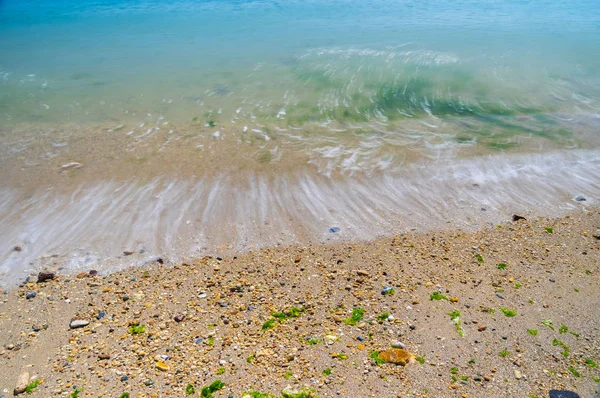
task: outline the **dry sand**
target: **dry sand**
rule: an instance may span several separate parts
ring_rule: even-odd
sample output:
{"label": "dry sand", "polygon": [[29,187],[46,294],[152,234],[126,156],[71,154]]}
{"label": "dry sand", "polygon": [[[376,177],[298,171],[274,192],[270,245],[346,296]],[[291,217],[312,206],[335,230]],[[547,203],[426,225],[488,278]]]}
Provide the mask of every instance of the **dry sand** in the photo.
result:
{"label": "dry sand", "polygon": [[[58,275],[52,280],[36,284],[37,277],[0,297],[0,397],[11,397],[20,374],[28,371],[31,380],[42,379],[31,397],[68,396],[90,397],[118,397],[127,391],[130,397],[184,397],[187,385],[193,385],[199,397],[201,388],[219,379],[225,384],[213,397],[241,397],[244,391],[254,390],[279,397],[286,387],[318,397],[393,397],[410,395],[424,397],[547,397],[550,389],[569,389],[585,397],[600,397],[600,312],[600,211],[595,208],[556,219],[530,218],[494,227],[484,226],[476,233],[453,231],[408,234],[361,243],[274,248],[223,258],[204,258],[184,264],[157,264],[107,275]],[[404,346],[418,358],[405,366],[377,362],[370,357],[390,348],[392,343]],[[365,315],[353,325],[348,320],[361,307]],[[70,329],[71,320],[90,322],[85,327]],[[134,324],[146,326],[140,334],[132,334]],[[393,287],[392,294],[382,295],[384,288]]]}

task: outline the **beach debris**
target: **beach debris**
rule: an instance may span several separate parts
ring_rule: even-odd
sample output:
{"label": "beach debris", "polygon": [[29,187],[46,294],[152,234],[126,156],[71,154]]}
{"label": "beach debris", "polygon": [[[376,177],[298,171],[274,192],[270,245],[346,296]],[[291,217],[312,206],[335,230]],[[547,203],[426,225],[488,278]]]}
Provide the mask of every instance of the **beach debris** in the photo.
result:
{"label": "beach debris", "polygon": [[161,361],[155,363],[156,368],[162,371],[169,371],[170,369],[169,365],[168,365],[163,362],[159,362]]}
{"label": "beach debris", "polygon": [[30,376],[28,372],[24,371],[22,371],[18,377],[16,385],[14,389],[14,395],[16,395],[24,393],[27,388],[29,381]]}
{"label": "beach debris", "polygon": [[581,396],[574,392],[566,390],[550,390],[549,393],[549,397],[552,398],[581,398],[579,397]]}
{"label": "beach debris", "polygon": [[77,162],[71,162],[66,164],[65,164],[60,167],[61,170],[78,169],[84,166],[82,165],[84,164]]}
{"label": "beach debris", "polygon": [[38,278],[37,283],[40,283],[45,282],[49,280],[53,280],[55,278],[55,274],[51,272],[41,272],[38,274]]}
{"label": "beach debris", "polygon": [[394,288],[391,286],[387,286],[383,288],[381,292],[382,295],[393,295],[395,292]]}
{"label": "beach debris", "polygon": [[379,359],[384,361],[388,363],[392,363],[404,366],[414,360],[415,356],[408,351],[404,349],[398,348],[393,348],[383,351],[379,352],[377,356]]}
{"label": "beach debris", "polygon": [[90,322],[88,320],[76,319],[74,320],[72,320],[69,325],[71,329],[75,329],[84,327],[88,325],[89,325]]}

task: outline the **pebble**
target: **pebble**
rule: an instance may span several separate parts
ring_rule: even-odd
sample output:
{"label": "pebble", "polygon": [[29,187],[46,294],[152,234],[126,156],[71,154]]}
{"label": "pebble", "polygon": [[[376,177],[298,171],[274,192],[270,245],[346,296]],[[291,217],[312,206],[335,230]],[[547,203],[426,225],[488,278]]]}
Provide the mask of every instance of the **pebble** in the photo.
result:
{"label": "pebble", "polygon": [[574,199],[575,201],[580,202],[585,202],[586,200],[586,198],[582,195],[577,195]]}
{"label": "pebble", "polygon": [[37,293],[35,292],[31,292],[26,294],[26,299],[31,299],[36,297]]}
{"label": "pebble", "polygon": [[28,385],[30,376],[28,372],[24,371],[22,371],[18,377],[16,385],[14,389],[14,395],[17,395],[23,393],[26,389]]}
{"label": "pebble", "polygon": [[155,367],[156,365],[156,368],[162,371],[169,371],[170,369],[170,367],[166,364],[162,362],[156,362]]}
{"label": "pebble", "polygon": [[556,279],[553,277],[552,276],[549,280],[549,281],[554,283],[555,281],[556,283]]}
{"label": "pebble", "polygon": [[329,232],[331,233],[335,233],[340,232],[340,228],[338,227],[331,227],[330,229],[329,227]]}
{"label": "pebble", "polygon": [[124,382],[128,380],[128,376],[123,376],[120,378],[121,382]]}
{"label": "pebble", "polygon": [[392,341],[391,345],[393,348],[397,348],[404,349],[406,347],[405,344],[399,341]]}
{"label": "pebble", "polygon": [[411,361],[414,357],[411,353],[403,349],[395,348],[386,350],[379,353],[378,358],[390,363],[398,364],[404,366]]}
{"label": "pebble", "polygon": [[99,312],[96,317],[96,319],[100,320],[101,319],[106,316],[105,312]]}
{"label": "pebble", "polygon": [[55,274],[51,272],[41,272],[38,274],[38,278],[37,283],[41,283],[46,281],[51,280],[55,278]]}
{"label": "pebble", "polygon": [[107,360],[111,358],[110,354],[106,353],[102,353],[98,355],[98,358],[101,360]]}
{"label": "pebble", "polygon": [[521,373],[518,369],[514,369],[514,375],[517,380],[520,380],[522,378],[522,374]]}
{"label": "pebble", "polygon": [[185,315],[181,314],[179,314],[174,317],[174,320],[179,323],[180,322],[181,322],[185,319]]}
{"label": "pebble", "polygon": [[81,328],[86,326],[89,325],[90,322],[86,320],[72,320],[69,325],[71,329]]}
{"label": "pebble", "polygon": [[358,276],[364,276],[366,277],[370,275],[368,271],[364,270],[357,270],[356,272]]}

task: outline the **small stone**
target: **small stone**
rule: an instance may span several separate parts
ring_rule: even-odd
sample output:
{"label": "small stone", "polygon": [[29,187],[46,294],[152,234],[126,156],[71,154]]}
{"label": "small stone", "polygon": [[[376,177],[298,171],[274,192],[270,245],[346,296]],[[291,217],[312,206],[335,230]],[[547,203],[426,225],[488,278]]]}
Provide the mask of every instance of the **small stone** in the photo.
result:
{"label": "small stone", "polygon": [[96,276],[98,273],[98,271],[96,270],[90,270],[89,273],[90,276]]}
{"label": "small stone", "polygon": [[86,320],[74,320],[70,322],[70,328],[72,329],[81,328],[86,326],[89,325],[90,322]]}
{"label": "small stone", "polygon": [[522,216],[518,215],[513,215],[512,219],[514,223],[515,222],[522,220],[526,220],[526,218]]}
{"label": "small stone", "polygon": [[174,317],[174,320],[179,323],[180,322],[181,322],[185,319],[185,315],[181,314],[179,314]]}
{"label": "small stone", "polygon": [[518,380],[522,378],[522,374],[521,373],[518,369],[514,369],[514,375],[517,380]]}
{"label": "small stone", "polygon": [[390,363],[398,364],[404,366],[412,360],[414,359],[414,355],[404,349],[394,348],[392,349],[386,350],[379,353],[378,358]]}
{"label": "small stone", "polygon": [[484,376],[484,380],[490,382],[488,381],[492,381],[492,377],[490,376],[486,376],[488,375]]}
{"label": "small stone", "polygon": [[28,372],[24,371],[22,371],[18,377],[16,385],[14,389],[14,395],[17,395],[23,393],[26,389],[28,385],[30,376]]}
{"label": "small stone", "polygon": [[26,299],[31,299],[36,297],[37,293],[35,292],[31,292],[26,294]]}
{"label": "small stone", "polygon": [[125,251],[122,253],[126,256],[129,256],[134,254],[136,252],[132,251]]}
{"label": "small stone", "polygon": [[51,280],[55,278],[55,274],[51,272],[41,272],[38,274],[38,278],[37,283],[41,283],[46,281]]}
{"label": "small stone", "polygon": [[123,376],[120,378],[121,382],[124,382],[128,380],[128,376]]}
{"label": "small stone", "polygon": [[549,278],[549,281],[554,283],[555,281],[556,283],[556,279],[554,277],[550,277],[552,278]]}
{"label": "small stone", "polygon": [[155,367],[156,365],[156,368],[162,371],[169,371],[170,369],[170,367],[166,364],[162,362],[156,362]]}
{"label": "small stone", "polygon": [[582,195],[577,195],[574,199],[575,201],[580,202],[585,202],[586,200],[586,198]]}
{"label": "small stone", "polygon": [[450,297],[450,301],[453,303],[456,303],[460,300],[456,297],[452,297],[451,299]]}
{"label": "small stone", "polygon": [[392,341],[391,346],[394,348],[398,348],[403,349],[405,348],[405,344],[399,341]]}
{"label": "small stone", "polygon": [[96,319],[100,320],[101,319],[106,316],[105,312],[99,312],[97,316],[96,315]]}
{"label": "small stone", "polygon": [[154,385],[154,381],[150,380],[146,380],[144,383],[144,385],[148,386],[152,386]]}
{"label": "small stone", "polygon": [[478,331],[481,332],[485,331],[488,328],[484,325],[480,325],[478,328]]}
{"label": "small stone", "polygon": [[88,273],[84,272],[80,272],[82,273],[78,273],[76,277],[79,279],[86,278],[84,277],[88,276]]}
{"label": "small stone", "polygon": [[340,232],[340,228],[338,227],[331,227],[330,229],[329,227],[329,232],[332,233],[336,233]]}
{"label": "small stone", "polygon": [[18,245],[14,246],[13,250],[19,252],[23,250],[21,249],[23,249],[21,245]]}
{"label": "small stone", "polygon": [[107,360],[111,358],[110,354],[106,353],[102,353],[98,355],[98,358],[101,360]]}
{"label": "small stone", "polygon": [[369,276],[369,272],[365,270],[357,270],[356,272],[358,276],[363,276],[367,277]]}

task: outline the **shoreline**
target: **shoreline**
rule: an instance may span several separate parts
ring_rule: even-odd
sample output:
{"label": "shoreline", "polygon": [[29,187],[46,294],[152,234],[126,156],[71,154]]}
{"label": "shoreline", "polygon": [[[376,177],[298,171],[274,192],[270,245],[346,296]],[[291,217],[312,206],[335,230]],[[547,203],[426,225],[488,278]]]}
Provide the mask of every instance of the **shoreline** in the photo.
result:
{"label": "shoreline", "polygon": [[[198,391],[220,378],[226,385],[215,397],[255,390],[277,396],[287,387],[313,389],[316,396],[361,396],[394,397],[411,392],[415,396],[516,396],[524,393],[542,397],[551,389],[570,389],[585,397],[598,394],[600,371],[590,364],[600,363],[599,314],[594,309],[600,305],[600,244],[600,212],[595,206],[553,219],[537,217],[492,227],[484,224],[475,232],[452,230],[409,233],[367,241],[275,247],[217,259],[212,256],[172,267],[157,263],[100,276],[71,277],[62,275],[40,284],[32,282],[1,295],[0,314],[0,365],[5,370],[0,377],[0,393],[9,398],[21,371],[44,380],[30,396],[68,396],[77,388],[84,388],[79,396],[119,396],[126,391],[136,397],[184,396],[189,383]],[[404,367],[386,363],[377,365],[370,354],[389,349],[394,340],[420,359]],[[355,308],[364,309],[363,319],[348,325]],[[73,318],[90,322],[82,328],[69,329]],[[146,326],[141,334],[131,334],[132,323]],[[393,287],[393,295],[380,294],[387,287]],[[303,308],[296,318],[290,308]],[[272,329],[262,330],[271,321]]]}

